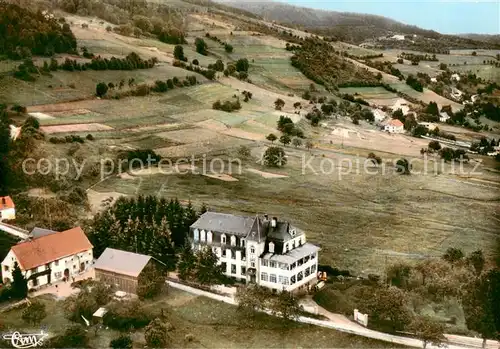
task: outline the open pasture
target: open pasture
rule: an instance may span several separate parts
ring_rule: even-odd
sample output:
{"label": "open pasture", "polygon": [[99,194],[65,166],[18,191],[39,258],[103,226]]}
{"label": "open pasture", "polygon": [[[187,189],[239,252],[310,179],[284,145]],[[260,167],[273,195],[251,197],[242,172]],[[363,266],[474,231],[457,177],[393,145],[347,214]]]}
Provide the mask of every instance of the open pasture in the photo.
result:
{"label": "open pasture", "polygon": [[416,76],[418,72],[419,73],[423,73],[427,74],[431,77],[435,77],[441,73],[437,66],[430,63],[437,63],[435,62],[420,61],[418,66],[411,65],[410,63],[406,64],[395,64],[394,67],[400,70],[406,78],[408,75],[412,75]]}
{"label": "open pasture", "polygon": [[481,65],[466,65],[462,66],[452,67],[454,71],[457,71],[463,73],[468,73],[470,72],[475,74],[479,77],[488,81],[500,83],[500,68],[489,65],[479,64]]}
{"label": "open pasture", "polygon": [[[384,159],[384,167],[370,169],[370,173],[363,171],[363,163],[369,150],[353,149],[354,155],[359,154],[360,168],[356,171],[356,157],[339,153],[340,148],[337,144],[338,149],[316,148],[311,153],[291,148],[285,149],[289,156],[287,165],[279,170],[280,174],[290,177],[276,180],[245,170],[254,169],[264,172],[273,172],[254,163],[264,149],[255,149],[254,159],[244,163],[244,171],[233,175],[239,182],[224,182],[196,174],[153,175],[143,182],[111,178],[93,188],[99,192],[121,192],[132,195],[139,193],[146,195],[157,195],[161,188],[161,194],[168,198],[176,197],[182,200],[190,199],[196,204],[206,203],[212,210],[252,215],[258,212],[264,212],[288,219],[305,230],[310,241],[321,246],[320,262],[362,273],[380,273],[387,263],[393,263],[404,260],[411,261],[420,258],[441,256],[448,247],[462,248],[467,253],[480,248],[489,256],[492,251],[494,239],[497,235],[497,223],[493,218],[498,197],[497,192],[487,183],[479,183],[447,174],[450,169],[449,165],[435,173],[405,176],[395,174],[392,163],[402,155],[375,152]],[[416,169],[423,169],[423,164],[418,155],[413,163]],[[394,147],[404,140],[402,136],[392,142]],[[353,166],[351,170],[347,167],[346,159],[351,159]],[[323,163],[328,160],[334,162],[334,168]],[[466,170],[471,171],[474,166],[466,164]],[[304,159],[309,165],[304,168]],[[356,146],[361,146],[358,139]]]}
{"label": "open pasture", "polygon": [[359,57],[372,55],[376,55],[382,53],[384,53],[376,50],[369,49],[354,45],[342,42],[337,41],[330,44],[337,50],[340,51],[344,51],[351,55]]}
{"label": "open pasture", "polygon": [[341,93],[345,93],[353,95],[359,95],[362,99],[366,100],[370,103],[378,105],[382,105],[391,106],[399,99],[398,95],[387,90],[382,87],[349,87],[347,88],[341,88],[339,89]]}
{"label": "open pasture", "polygon": [[337,122],[333,122],[328,125],[329,134],[324,136],[321,140],[320,146],[328,148],[328,144],[340,145],[353,148],[370,149],[387,153],[406,155],[407,156],[420,157],[420,150],[428,145],[427,140],[410,137],[405,135],[393,134],[377,130],[369,130],[358,126]]}
{"label": "open pasture", "polygon": [[426,88],[425,87],[423,92],[419,92],[415,90],[408,85],[403,82],[392,84],[390,85],[399,91],[409,95],[410,96],[418,99],[426,103],[435,102],[441,107],[445,105],[450,105],[454,111],[461,110],[464,106],[458,103],[457,103],[445,98]]}

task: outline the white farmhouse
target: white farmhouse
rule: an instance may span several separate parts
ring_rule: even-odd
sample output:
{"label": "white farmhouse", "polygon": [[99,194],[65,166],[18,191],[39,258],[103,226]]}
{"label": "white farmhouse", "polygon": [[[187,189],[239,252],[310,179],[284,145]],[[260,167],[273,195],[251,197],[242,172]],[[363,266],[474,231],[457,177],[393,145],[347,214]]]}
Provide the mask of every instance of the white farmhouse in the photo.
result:
{"label": "white farmhouse", "polygon": [[433,123],[429,122],[418,122],[418,126],[419,125],[426,127],[429,131],[432,131],[436,129],[437,125]]}
{"label": "white farmhouse", "polygon": [[374,115],[375,121],[376,122],[380,122],[386,119],[387,117],[387,115],[383,110],[379,109],[373,109],[372,111]]}
{"label": "white farmhouse", "polygon": [[452,98],[456,100],[460,100],[462,98],[463,92],[459,90],[458,89],[453,87],[452,89],[451,96]]}
{"label": "white farmhouse", "polygon": [[284,290],[292,292],[306,291],[317,284],[318,252],[321,248],[306,242],[306,233],[287,222],[279,221],[276,217],[269,219],[267,215],[263,217],[246,217],[214,212],[205,212],[190,228],[190,237],[194,250],[198,250],[205,246],[210,246],[218,258],[226,275],[249,283],[253,283],[279,291]]}
{"label": "white farmhouse", "polygon": [[407,101],[403,99],[398,99],[391,108],[393,112],[397,110],[397,109],[401,109],[404,115],[408,114],[410,110],[410,108]]}
{"label": "white farmhouse", "polygon": [[386,131],[390,133],[404,133],[404,124],[398,119],[390,119],[384,126],[384,131]]}
{"label": "white farmhouse", "polygon": [[405,35],[394,35],[390,38],[394,40],[401,41],[405,40]]}
{"label": "white farmhouse", "polygon": [[455,81],[459,82],[460,80],[460,75],[456,73],[455,73],[451,75],[451,80],[454,81]]}
{"label": "white farmhouse", "polygon": [[439,118],[440,122],[445,122],[450,119],[450,115],[449,117],[448,113],[444,112],[440,112],[440,114]]}
{"label": "white farmhouse", "polygon": [[10,196],[6,196],[4,197],[0,197],[0,221],[5,220],[14,220],[16,216],[15,205],[13,201]]}
{"label": "white farmhouse", "polygon": [[36,288],[40,286],[63,280],[69,280],[72,276],[77,275],[86,271],[91,267],[93,259],[92,246],[82,229],[77,227],[63,232],[53,232],[41,229],[33,233],[31,238],[13,246],[1,264],[2,275],[4,283],[8,283],[13,280],[12,273],[16,262],[28,281],[28,288]]}

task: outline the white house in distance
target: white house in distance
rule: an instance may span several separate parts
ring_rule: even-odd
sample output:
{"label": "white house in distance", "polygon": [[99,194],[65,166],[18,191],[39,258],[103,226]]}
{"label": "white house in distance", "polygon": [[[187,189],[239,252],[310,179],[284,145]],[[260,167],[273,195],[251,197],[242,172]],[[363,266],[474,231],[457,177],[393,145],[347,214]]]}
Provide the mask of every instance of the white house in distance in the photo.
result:
{"label": "white house in distance", "polygon": [[410,110],[410,108],[407,101],[403,99],[398,99],[393,105],[391,108],[393,112],[397,110],[397,109],[401,109],[404,115],[408,114]]}
{"label": "white house in distance", "polygon": [[419,125],[426,127],[429,131],[434,131],[432,130],[436,129],[437,125],[433,123],[429,122],[418,122],[418,126]]}
{"label": "white house in distance", "polygon": [[390,119],[384,126],[384,131],[391,133],[404,133],[404,124],[398,119]]}
{"label": "white house in distance", "polygon": [[375,122],[379,123],[387,118],[387,115],[383,110],[379,109],[372,109],[372,111],[374,115]]}
{"label": "white house in distance", "polygon": [[451,80],[454,81],[455,81],[459,82],[460,80],[460,75],[456,73],[455,73],[451,75]]}
{"label": "white house in distance", "polygon": [[64,279],[69,280],[72,276],[77,275],[86,271],[91,267],[93,259],[92,246],[86,235],[80,227],[61,232],[53,232],[46,230],[25,241],[19,243],[13,246],[1,264],[3,280],[6,284],[13,280],[12,273],[16,261],[28,282],[28,287],[33,288],[59,281]]}
{"label": "white house in distance", "polygon": [[15,210],[15,205],[13,201],[10,196],[6,196],[4,197],[0,197],[0,221],[5,220],[14,220],[16,211]]}
{"label": "white house in distance", "polygon": [[440,114],[439,118],[440,122],[445,122],[450,119],[450,116],[445,112],[440,112]]}
{"label": "white house in distance", "polygon": [[308,290],[317,283],[318,252],[321,248],[306,242],[305,232],[284,221],[280,221],[275,217],[271,219],[266,215],[262,217],[246,217],[214,212],[205,212],[190,228],[190,237],[195,251],[205,246],[211,247],[222,265],[226,275],[246,282],[253,283],[279,291],[284,290],[292,292]]}

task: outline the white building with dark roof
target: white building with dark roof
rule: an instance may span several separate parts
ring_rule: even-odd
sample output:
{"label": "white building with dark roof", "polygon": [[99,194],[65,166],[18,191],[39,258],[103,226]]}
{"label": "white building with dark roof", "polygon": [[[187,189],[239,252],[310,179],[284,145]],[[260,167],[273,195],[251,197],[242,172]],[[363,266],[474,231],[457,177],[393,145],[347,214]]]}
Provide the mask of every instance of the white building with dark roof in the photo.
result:
{"label": "white building with dark roof", "polygon": [[194,250],[198,250],[205,246],[211,247],[222,265],[226,275],[242,281],[258,284],[276,290],[296,291],[303,290],[315,285],[317,281],[316,277],[318,261],[318,252],[321,248],[306,242],[305,232],[287,222],[266,216],[262,217],[246,217],[214,212],[205,212],[190,228],[190,237]]}

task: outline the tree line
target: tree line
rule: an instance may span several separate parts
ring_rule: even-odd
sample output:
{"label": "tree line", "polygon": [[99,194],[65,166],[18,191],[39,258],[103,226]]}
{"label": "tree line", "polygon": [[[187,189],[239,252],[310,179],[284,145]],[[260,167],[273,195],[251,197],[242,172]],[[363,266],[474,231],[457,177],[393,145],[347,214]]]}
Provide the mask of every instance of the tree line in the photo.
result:
{"label": "tree line", "polygon": [[125,70],[148,69],[153,68],[158,61],[157,58],[151,58],[147,60],[142,59],[137,53],[132,52],[123,58],[110,57],[112,58],[93,57],[91,62],[87,62],[81,63],[76,60],[66,58],[62,64],[58,62],[55,58],[51,58],[50,62],[44,61],[43,66],[36,66],[31,58],[26,58],[23,63],[19,65],[14,73],[14,76],[19,79],[26,81],[32,81],[36,80],[36,76],[42,74],[50,74],[50,72],[60,70],[71,71],[78,71],[95,70],[99,71],[104,70]]}
{"label": "tree line", "polygon": [[168,200],[151,196],[140,196],[136,198],[120,198],[111,206],[106,207],[103,211],[95,216],[86,229],[88,236],[94,247],[94,253],[97,257],[108,247],[150,255],[165,263],[169,269],[175,269],[176,263],[176,251],[185,245],[190,227],[207,208],[202,207],[200,211],[196,211],[190,202],[184,206],[176,199]]}

